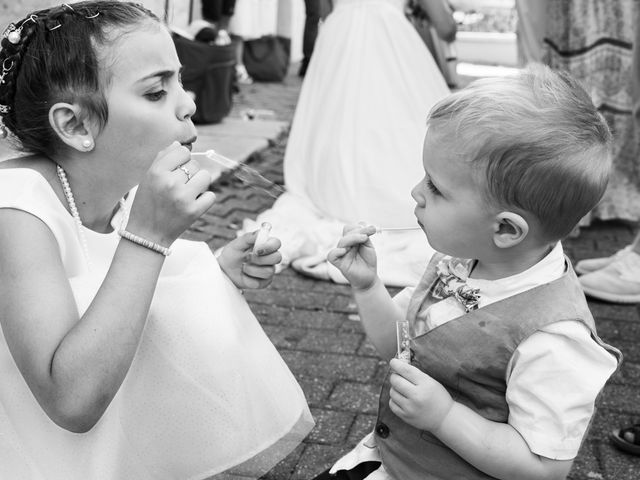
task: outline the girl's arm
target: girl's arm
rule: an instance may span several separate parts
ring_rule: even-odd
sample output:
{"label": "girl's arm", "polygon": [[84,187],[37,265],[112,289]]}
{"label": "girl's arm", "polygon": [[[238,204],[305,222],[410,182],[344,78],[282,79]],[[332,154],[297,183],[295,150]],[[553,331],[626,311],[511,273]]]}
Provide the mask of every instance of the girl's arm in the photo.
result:
{"label": "girl's arm", "polygon": [[[84,314],[80,316],[59,252],[59,246],[49,228],[40,220],[27,212],[11,209],[0,209],[0,321],[9,349],[26,382],[44,411],[57,425],[74,432],[84,432],[93,427],[103,414],[124,380],[138,346],[164,259],[163,255],[124,239],[120,240],[109,269],[94,298]],[[212,205],[215,197],[208,189],[211,176],[203,169],[194,174],[188,183],[176,168],[189,160],[190,156],[187,149],[175,142],[159,154],[138,189],[126,229],[131,232],[162,245],[169,245]]]}
{"label": "girl's arm", "polygon": [[92,303],[81,318],[78,313],[76,303],[58,253],[58,246],[51,232],[39,219],[22,211],[2,209],[0,214],[0,278],[3,294],[0,298],[0,322],[12,356],[35,397],[48,416],[61,427],[74,432],[86,432],[95,425],[117,392],[131,364],[143,330],[158,276],[164,259],[163,255],[121,239],[110,269]]}
{"label": "girl's arm", "polygon": [[453,14],[447,0],[416,0],[418,4],[426,13],[430,22],[433,26],[441,39],[448,42],[454,41],[457,33],[457,25],[453,16]]}

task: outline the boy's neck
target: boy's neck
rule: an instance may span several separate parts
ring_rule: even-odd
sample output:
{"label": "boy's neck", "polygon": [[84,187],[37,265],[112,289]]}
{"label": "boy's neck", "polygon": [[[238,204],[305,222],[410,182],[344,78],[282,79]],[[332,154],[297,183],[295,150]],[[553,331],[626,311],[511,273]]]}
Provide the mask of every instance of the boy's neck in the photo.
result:
{"label": "boy's neck", "polygon": [[520,248],[500,249],[493,258],[485,259],[477,259],[474,268],[470,275],[471,278],[490,280],[495,280],[515,275],[524,272],[539,262],[548,255],[555,246],[557,242],[549,244],[547,243],[534,247],[521,245]]}

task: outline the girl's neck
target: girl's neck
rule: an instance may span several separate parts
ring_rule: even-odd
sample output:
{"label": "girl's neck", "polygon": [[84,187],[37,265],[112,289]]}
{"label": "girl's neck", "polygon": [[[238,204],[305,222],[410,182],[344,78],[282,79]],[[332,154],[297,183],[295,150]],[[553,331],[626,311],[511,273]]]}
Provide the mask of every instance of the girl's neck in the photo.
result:
{"label": "girl's neck", "polygon": [[[82,224],[88,229],[100,233],[109,233],[114,230],[111,224],[112,219],[119,206],[119,202],[130,188],[123,185],[119,185],[115,179],[110,177],[104,172],[90,169],[96,164],[92,162],[86,162],[86,167],[76,160],[71,168],[68,162],[59,163],[66,175]],[[55,190],[63,194],[61,200],[68,211],[68,205],[61,188]],[[53,177],[59,185],[57,174]],[[55,174],[55,164],[53,163],[53,170]]]}

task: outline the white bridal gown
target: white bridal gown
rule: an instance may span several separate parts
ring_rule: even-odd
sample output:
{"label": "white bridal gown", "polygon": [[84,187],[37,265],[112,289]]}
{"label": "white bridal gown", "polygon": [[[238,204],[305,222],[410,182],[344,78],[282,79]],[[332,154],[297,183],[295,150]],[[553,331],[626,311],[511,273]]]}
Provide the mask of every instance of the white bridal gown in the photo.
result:
{"label": "white bridal gown", "polygon": [[[336,245],[345,224],[363,221],[384,228],[417,227],[411,190],[423,176],[422,150],[427,114],[434,104],[449,94],[449,90],[426,46],[404,15],[404,0],[336,0],[333,11],[322,26],[302,88],[291,128],[284,160],[285,193],[277,200],[272,209],[259,215],[257,224],[268,220],[273,226],[272,234],[281,238],[285,263],[293,261],[293,267],[310,275],[340,282],[345,280],[336,269],[325,261],[326,252]],[[377,233],[372,239],[377,250],[379,275],[387,285],[405,286],[416,283],[433,251],[428,245],[422,230]],[[244,231],[256,229],[256,221],[245,221]]]}

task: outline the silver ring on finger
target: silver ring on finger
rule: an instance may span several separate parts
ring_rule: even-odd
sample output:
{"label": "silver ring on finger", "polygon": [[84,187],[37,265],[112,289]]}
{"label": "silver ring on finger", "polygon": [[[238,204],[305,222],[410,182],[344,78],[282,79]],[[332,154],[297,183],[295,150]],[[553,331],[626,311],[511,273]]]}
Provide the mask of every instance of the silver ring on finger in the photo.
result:
{"label": "silver ring on finger", "polygon": [[192,174],[190,172],[184,165],[181,165],[177,168],[183,171],[187,177],[187,182],[192,178]]}

